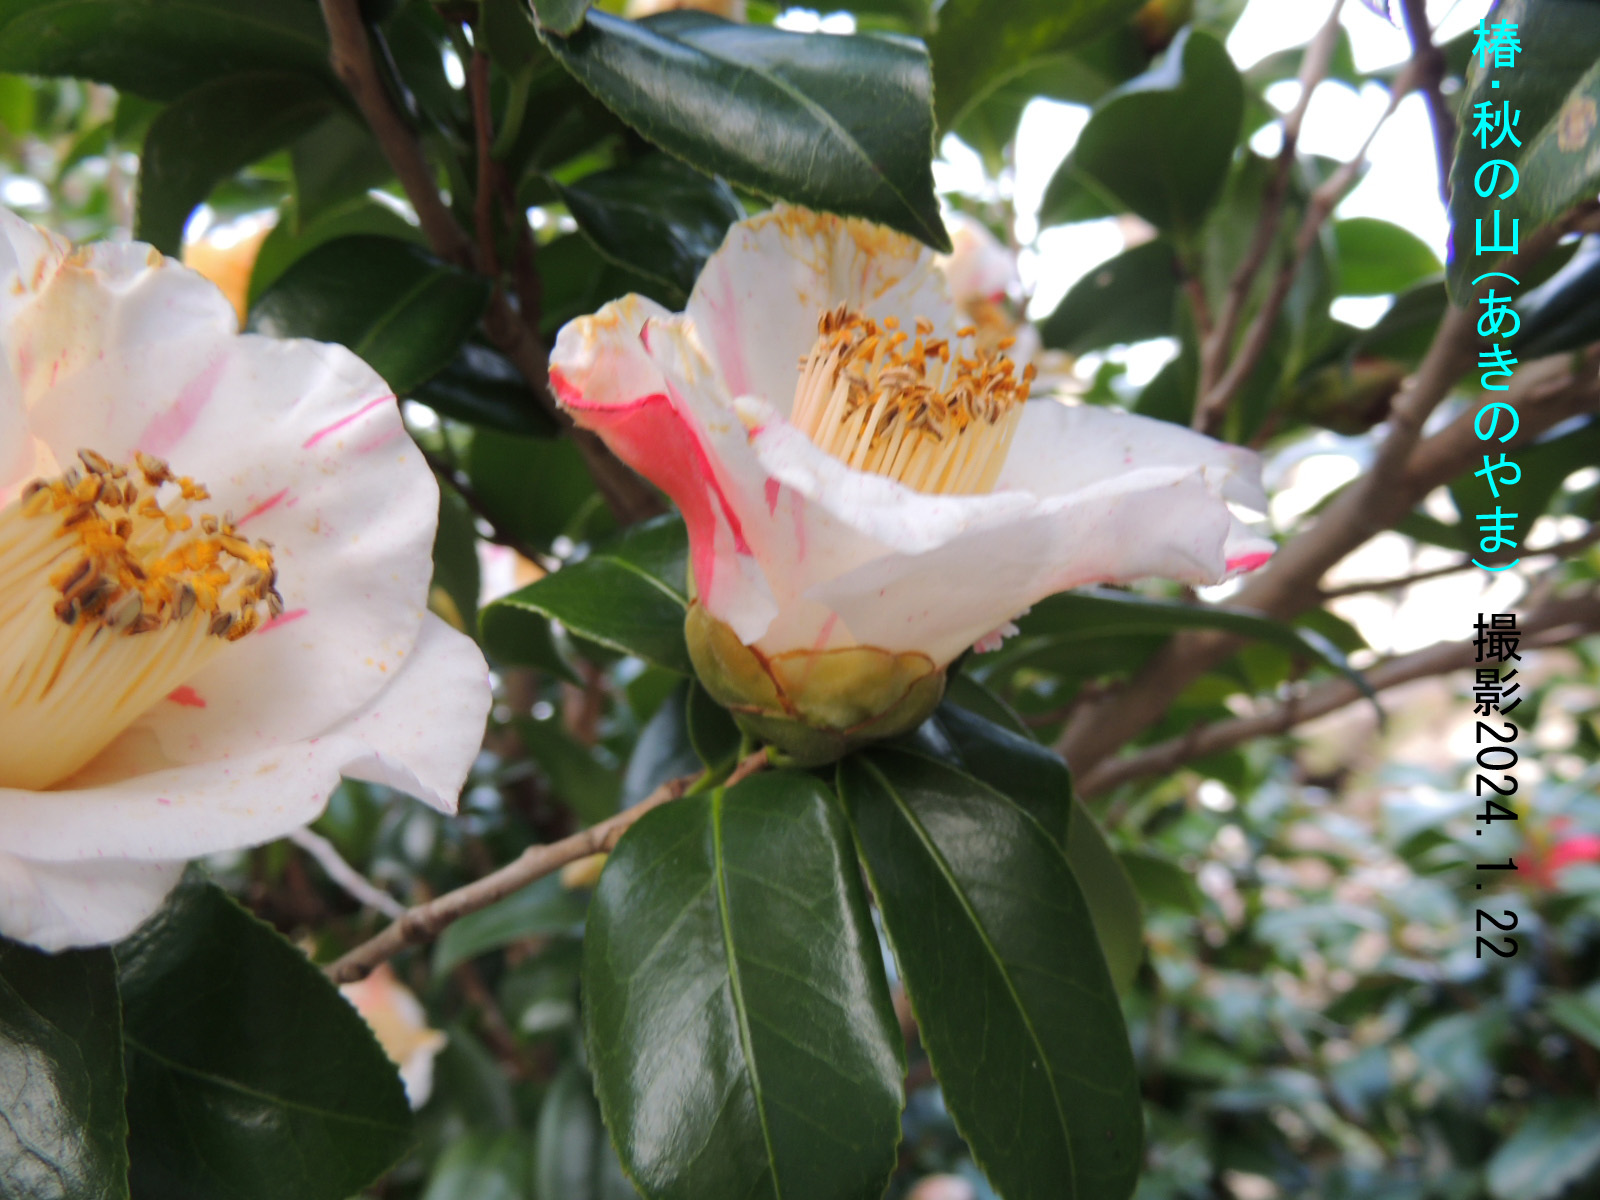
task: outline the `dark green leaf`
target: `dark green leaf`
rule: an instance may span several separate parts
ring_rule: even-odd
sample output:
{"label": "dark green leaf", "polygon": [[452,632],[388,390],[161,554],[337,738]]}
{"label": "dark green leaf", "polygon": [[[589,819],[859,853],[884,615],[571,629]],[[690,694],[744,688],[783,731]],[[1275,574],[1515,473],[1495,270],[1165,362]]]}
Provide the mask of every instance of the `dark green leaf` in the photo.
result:
{"label": "dark green leaf", "polygon": [[587,894],[564,888],[558,876],[552,874],[487,907],[461,918],[446,928],[436,944],[432,961],[433,975],[442,977],[464,962],[526,938],[542,938],[571,934],[581,929],[588,903]]}
{"label": "dark green leaf", "polygon": [[1169,908],[1197,915],[1204,907],[1204,897],[1192,875],[1168,860],[1144,852],[1124,852],[1118,855],[1126,875],[1132,880],[1145,908]]}
{"label": "dark green leaf", "polygon": [[1516,354],[1524,361],[1577,348],[1600,337],[1600,238],[1589,236],[1584,238],[1572,259],[1550,279],[1523,294],[1516,305],[1521,322],[1517,337]]}
{"label": "dark green leaf", "polygon": [[1057,843],[1022,807],[961,772],[916,754],[886,749],[853,756],[840,763],[840,786],[917,1022],[952,1116],[990,1180],[1008,1200],[1124,1200],[1132,1191],[1141,1163],[1142,1126],[1138,1082],[1123,1018],[1086,902]]}
{"label": "dark green leaf", "polygon": [[[1500,0],[1493,20],[1514,22],[1521,47],[1516,69],[1481,69],[1474,55],[1459,109],[1462,117],[1451,176],[1451,253],[1448,278],[1452,299],[1462,304],[1468,297],[1468,280],[1501,268],[1498,253],[1477,253],[1477,222],[1482,221],[1484,246],[1511,243],[1513,221],[1518,221],[1518,244],[1581,200],[1592,199],[1600,186],[1600,125],[1597,115],[1600,90],[1600,30],[1592,0]],[[1521,116],[1512,132],[1520,147],[1507,138],[1497,147],[1498,127],[1478,135],[1475,108],[1481,103],[1502,114],[1506,105]],[[1502,200],[1512,181],[1505,167],[1493,181],[1493,169],[1483,175],[1481,196],[1475,182],[1482,164],[1499,158],[1511,162],[1519,172],[1516,190]],[[1494,238],[1494,212],[1499,211],[1500,239]],[[1492,284],[1505,295],[1510,284],[1499,279]]]}
{"label": "dark green leaf", "polygon": [[1072,152],[1046,190],[1040,217],[1042,224],[1064,220],[1072,197],[1085,192],[1118,211],[1133,211],[1161,229],[1185,236],[1194,233],[1220,192],[1232,158],[1243,112],[1243,84],[1223,44],[1209,34],[1190,29],[1179,35],[1159,66],[1114,90],[1098,104]]}
{"label": "dark green leaf", "polygon": [[298,229],[316,220],[327,211],[366,197],[366,192],[390,179],[393,172],[379,142],[365,124],[340,111],[297,139],[290,148],[294,175],[294,219]]}
{"label": "dark green leaf", "polygon": [[678,304],[682,300],[675,286],[667,287],[650,278],[628,270],[603,257],[587,237],[574,233],[560,237],[539,250],[538,265],[542,288],[541,331],[552,340],[560,327],[573,318],[595,312],[606,303],[633,291],[666,304]]}
{"label": "dark green leaf", "polygon": [[172,257],[180,252],[185,224],[190,214],[222,180],[293,140],[326,118],[335,106],[331,94],[300,75],[284,73],[253,73],[223,78],[202,84],[175,101],[157,116],[146,133],[140,167],[136,235]]}
{"label": "dark green leaf", "polygon": [[1591,1103],[1569,1101],[1543,1104],[1532,1111],[1516,1131],[1496,1151],[1488,1163],[1487,1180],[1490,1194],[1497,1200],[1554,1200],[1558,1197],[1581,1194],[1567,1191],[1575,1184],[1594,1177],[1600,1165],[1600,1114]]}
{"label": "dark green leaf", "polygon": [[313,220],[302,221],[292,209],[286,210],[260,245],[251,274],[249,293],[250,305],[297,260],[322,245],[340,238],[360,234],[378,235],[423,244],[422,232],[389,207],[367,196],[361,196],[324,211]]}
{"label": "dark green leaf", "polygon": [[659,153],[625,166],[591,174],[558,190],[580,228],[608,258],[626,268],[649,276],[687,296],[707,257],[720,246],[729,226],[743,217],[743,211],[730,188],[671,157]]}
{"label": "dark green leaf", "polygon": [[533,0],[533,4],[540,26],[552,33],[563,36],[570,35],[582,25],[591,0]]}
{"label": "dark green leaf", "polygon": [[1411,364],[1420,361],[1430,345],[1448,304],[1445,284],[1440,280],[1417,285],[1398,296],[1393,304],[1374,326],[1356,337],[1350,355],[1388,358]]}
{"label": "dark green leaf", "polygon": [[550,781],[553,792],[587,825],[599,822],[617,812],[621,781],[617,767],[599,761],[594,750],[570,738],[560,720],[536,720],[518,719],[516,727],[529,756]]}
{"label": "dark green leaf", "polygon": [[671,13],[636,24],[594,10],[571,39],[547,39],[557,58],[619,116],[664,149],[704,171],[764,195],[877,221],[912,235],[941,250],[950,249],[934,195],[931,167],[933,132],[928,61],[920,46],[868,35],[805,34],[726,23],[698,14]]}
{"label": "dark green leaf", "polygon": [[[412,398],[429,406],[441,415],[485,429],[525,436],[554,438],[560,427],[512,362],[496,350],[469,338],[451,362],[412,393]],[[585,484],[589,480],[579,462]]]}
{"label": "dark green leaf", "polygon": [[1550,1016],[1558,1025],[1596,1048],[1600,1048],[1600,997],[1591,989],[1584,993],[1561,993],[1551,995],[1546,1002],[1546,1008]]}
{"label": "dark green leaf", "polygon": [[716,703],[697,681],[691,681],[687,704],[686,721],[689,738],[699,760],[708,770],[717,771],[732,767],[742,745],[742,735],[727,709]]}
{"label": "dark green leaf", "polygon": [[364,1021],[306,956],[212,885],[192,879],[179,887],[164,909],[116,950],[124,1008],[128,1066],[129,1149],[135,1195],[167,1200],[344,1200],[392,1165],[410,1143],[410,1111],[397,1073]]}
{"label": "dark green leaf", "polygon": [[1055,310],[1038,325],[1043,345],[1077,355],[1111,345],[1170,335],[1175,332],[1180,269],[1171,244],[1158,239],[1124,252],[1093,269],[1072,287]]}
{"label": "dark green leaf", "polygon": [[444,264],[416,245],[392,238],[360,235],[329,241],[297,260],[259,299],[250,312],[249,329],[278,337],[307,337],[345,344],[381,374],[398,395],[407,395],[454,359],[489,301],[489,281]]}
{"label": "dark green leaf", "polygon": [[436,1161],[421,1200],[531,1200],[533,1174],[528,1146],[522,1137],[509,1133],[494,1134],[472,1131],[448,1146]]}
{"label": "dark green leaf", "polygon": [[475,629],[478,598],[481,590],[480,566],[477,554],[477,535],[472,511],[452,488],[441,487],[439,517],[433,549],[434,574],[431,587],[443,590],[454,606],[465,630]]}
{"label": "dark green leaf", "polygon": [[528,0],[482,0],[478,31],[486,51],[496,65],[508,73],[518,72],[545,53],[540,41]]}
{"label": "dark green leaf", "polygon": [[876,937],[842,818],[831,795],[810,775],[784,772],[757,775],[726,791],[687,797],[649,812],[624,835],[607,865],[592,903],[584,959],[586,1031],[599,1099],[629,1175],[650,1200],[805,1197],[809,1200],[877,1200],[895,1164],[904,1061]]}
{"label": "dark green leaf", "polygon": [[1442,265],[1427,244],[1405,228],[1375,218],[1359,217],[1333,223],[1333,232],[1337,253],[1337,290],[1340,295],[1385,295],[1401,292],[1423,279],[1440,273]]}
{"label": "dark green leaf", "polygon": [[109,949],[47,953],[0,939],[0,1191],[10,1200],[115,1200],[128,1197],[122,1037],[115,962]]}
{"label": "dark green leaf", "polygon": [[1059,757],[1035,741],[947,702],[919,729],[919,742],[941,759],[963,769],[981,783],[1005,795],[1034,817],[1063,851],[1087,903],[1114,982],[1120,990],[1131,986],[1143,956],[1142,921],[1139,897],[1093,818],[1073,793],[1069,769]]}
{"label": "dark green leaf", "polygon": [[622,788],[622,805],[630,806],[646,798],[662,783],[701,770],[702,762],[691,739],[688,719],[691,694],[700,690],[695,682],[675,677],[676,685],[641,729],[628,762]]}
{"label": "dark green leaf", "polygon": [[683,629],[687,601],[685,591],[687,537],[681,520],[670,516],[634,527],[613,543],[484,608],[481,618],[483,641],[490,652],[506,662],[548,665],[549,621],[558,621],[574,635],[681,673],[692,674]]}
{"label": "dark green leaf", "polygon": [[203,5],[187,0],[81,0],[67,5],[55,0],[7,0],[0,4],[0,70],[37,75],[66,75],[96,79],[123,91],[159,99],[171,99],[201,83],[254,71],[287,70],[308,76],[312,86],[332,82],[325,29],[316,7],[296,0],[209,0]]}
{"label": "dark green leaf", "polygon": [[588,1074],[576,1063],[571,1063],[555,1078],[540,1107],[535,1135],[536,1178],[534,1200],[637,1200],[638,1194],[626,1179],[603,1126]]}
{"label": "dark green leaf", "polygon": [[547,548],[562,535],[583,542],[616,529],[575,444],[569,439],[520,437],[481,428],[474,434],[467,458],[467,473],[480,499],[502,529],[537,548]]}
{"label": "dark green leaf", "polygon": [[1113,22],[1138,8],[1144,0],[1014,0],[1000,7],[982,0],[947,0],[937,11],[937,30],[928,42],[934,72],[936,109],[940,129],[951,130],[973,104],[985,96],[1008,75],[1042,55],[1063,51],[1094,36]]}

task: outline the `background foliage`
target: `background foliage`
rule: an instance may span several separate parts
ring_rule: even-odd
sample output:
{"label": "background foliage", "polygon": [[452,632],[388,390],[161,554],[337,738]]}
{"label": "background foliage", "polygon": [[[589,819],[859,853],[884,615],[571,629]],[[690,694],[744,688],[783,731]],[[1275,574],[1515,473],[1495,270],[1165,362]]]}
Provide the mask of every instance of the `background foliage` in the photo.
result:
{"label": "background foliage", "polygon": [[[683,528],[654,497],[561,427],[544,392],[541,351],[563,322],[632,290],[678,306],[730,223],[775,197],[872,218],[947,248],[930,158],[937,138],[956,137],[987,164],[984,190],[941,197],[1011,242],[1017,122],[1035,98],[1091,107],[1092,116],[1043,197],[1041,227],[1120,216],[1129,244],[1037,319],[1044,347],[1078,357],[1087,400],[1199,426],[1266,452],[1281,483],[1304,461],[1338,462],[1339,485],[1271,515],[1281,540],[1331,564],[1382,530],[1399,568],[1341,601],[1318,569],[1219,606],[1173,589],[1080,592],[1038,604],[999,652],[965,659],[946,706],[916,736],[817,774],[775,773],[684,797],[643,817],[599,880],[554,875],[462,920],[394,964],[448,1040],[414,1120],[380,1046],[317,970],[383,924],[297,843],[271,845],[195,872],[165,913],[122,946],[52,957],[0,943],[0,1194],[18,1196],[600,1200],[649,1196],[1057,1197],[1558,1200],[1600,1188],[1600,707],[1594,594],[1596,259],[1591,243],[1595,122],[1565,158],[1549,150],[1564,108],[1595,93],[1600,23],[1587,0],[1516,0],[1530,54],[1510,93],[1524,105],[1525,221],[1551,229],[1521,302],[1523,355],[1568,365],[1577,383],[1531,413],[1521,513],[1563,546],[1438,617],[1443,652],[1368,645],[1354,618],[1423,597],[1417,570],[1459,568],[1480,494],[1461,454],[1394,462],[1379,447],[1406,377],[1451,416],[1474,396],[1441,262],[1396,224],[1329,214],[1362,169],[1299,153],[1267,91],[1288,79],[1429,95],[1449,154],[1449,117],[1482,95],[1463,42],[1419,45],[1410,67],[1358,73],[1342,32],[1240,70],[1223,45],[1243,3],[1225,0],[864,0],[847,37],[780,29],[778,9],[750,0],[741,23],[680,11],[635,20],[572,0],[327,0],[189,3],[0,4],[0,199],[74,239],[134,234],[232,280],[248,329],[344,342],[385,375],[443,483],[433,607],[480,640],[496,669],[498,704],[458,819],[444,819],[378,787],[343,785],[313,832],[402,904],[427,900],[698,771],[725,776],[740,748],[728,719],[685,674]],[[1513,604],[1547,649],[1524,665],[1519,820],[1485,823],[1470,788],[1473,734],[1461,643],[1477,610]],[[698,1071],[705,1096],[743,1099],[680,1114],[694,1136],[662,1144],[646,1136],[661,1097]],[[1477,959],[1478,907],[1518,914],[1516,958]],[[1128,382],[1121,347],[1173,338],[1172,360],[1142,387]],[[1333,315],[1349,296],[1394,297],[1370,329]],[[1383,733],[1365,708],[1301,724],[1397,685]],[[1478,894],[1470,863],[1500,857],[1520,864]],[[1376,500],[1359,480],[1377,464],[1394,484]],[[1459,167],[1455,216],[1477,213]],[[829,983],[797,1000],[795,971]],[[999,830],[1010,857],[984,859]]]}

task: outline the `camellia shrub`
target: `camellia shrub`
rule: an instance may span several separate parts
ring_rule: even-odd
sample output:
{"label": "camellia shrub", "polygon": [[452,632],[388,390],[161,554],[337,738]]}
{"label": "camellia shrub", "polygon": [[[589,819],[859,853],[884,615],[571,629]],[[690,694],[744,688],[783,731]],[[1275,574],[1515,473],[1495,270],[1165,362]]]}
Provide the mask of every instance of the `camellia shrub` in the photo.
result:
{"label": "camellia shrub", "polygon": [[[1600,1190],[1600,561],[1593,521],[1600,498],[1600,6],[1589,0],[1496,0],[1459,20],[1447,4],[1329,4],[1309,42],[1246,62],[1240,0],[872,0],[834,12],[683,0],[16,0],[0,5],[0,970],[0,1200],[1339,1200],[1577,1200]],[[1379,130],[1411,113],[1453,232],[1445,258],[1400,223],[1342,212]],[[1333,160],[1301,145],[1315,96],[1382,93],[1354,155]],[[1118,244],[1049,306],[1055,245],[1092,227]],[[1359,70],[1350,33],[1386,25],[1401,61]],[[1052,153],[1035,131],[1068,107],[1083,121]]]}

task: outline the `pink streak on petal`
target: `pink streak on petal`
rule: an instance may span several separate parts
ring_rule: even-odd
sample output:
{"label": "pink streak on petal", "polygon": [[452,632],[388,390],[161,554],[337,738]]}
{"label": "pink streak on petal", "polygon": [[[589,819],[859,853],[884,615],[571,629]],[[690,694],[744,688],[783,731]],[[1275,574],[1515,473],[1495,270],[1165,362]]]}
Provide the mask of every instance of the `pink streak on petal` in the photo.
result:
{"label": "pink streak on petal", "polygon": [[714,298],[707,294],[708,305],[718,322],[724,326],[726,336],[718,337],[717,348],[721,372],[731,394],[736,396],[750,392],[749,373],[744,354],[744,348],[738,315],[739,307],[732,293],[733,282],[730,274],[724,271],[717,274],[718,295]]}
{"label": "pink streak on petal", "polygon": [[279,491],[253,507],[236,522],[236,527],[241,527],[250,521],[277,506],[288,495],[288,488]]}
{"label": "pink streak on petal", "polygon": [[1248,572],[1256,570],[1272,558],[1272,552],[1256,552],[1235,557],[1227,560],[1225,566],[1227,572]]}
{"label": "pink streak on petal", "polygon": [[296,621],[308,614],[308,609],[301,608],[287,611],[277,617],[270,619],[259,627],[257,633],[265,633]]}
{"label": "pink streak on petal", "polygon": [[172,803],[171,799],[167,797],[162,796],[156,798],[158,804],[165,806],[170,806]]}
{"label": "pink streak on petal", "polygon": [[32,373],[34,365],[33,355],[31,347],[27,345],[18,346],[17,355],[17,373],[18,383],[25,388]]}
{"label": "pink streak on petal", "polygon": [[770,515],[775,515],[782,489],[781,483],[776,479],[769,478],[764,485],[764,493]]}
{"label": "pink streak on petal", "polygon": [[219,354],[184,387],[170,407],[152,420],[146,427],[137,444],[146,452],[160,456],[168,454],[190,429],[208,404],[227,362],[227,354]]}
{"label": "pink streak on petal", "polygon": [[320,429],[303,443],[303,448],[309,449],[325,437],[347,426],[381,405],[395,402],[395,396],[391,393],[374,399],[356,411]]}
{"label": "pink streak on petal", "polygon": [[173,690],[166,699],[183,707],[202,708],[208,707],[206,701],[190,685],[183,685]]}
{"label": "pink streak on petal", "polygon": [[711,461],[695,430],[664,393],[653,393],[621,404],[592,404],[557,370],[550,371],[551,384],[564,405],[575,413],[580,424],[598,433],[615,454],[668,494],[683,512],[689,532],[692,564],[700,596],[710,597],[716,572],[716,545],[719,526],[728,530],[737,553],[752,554],[736,511],[722,490]]}

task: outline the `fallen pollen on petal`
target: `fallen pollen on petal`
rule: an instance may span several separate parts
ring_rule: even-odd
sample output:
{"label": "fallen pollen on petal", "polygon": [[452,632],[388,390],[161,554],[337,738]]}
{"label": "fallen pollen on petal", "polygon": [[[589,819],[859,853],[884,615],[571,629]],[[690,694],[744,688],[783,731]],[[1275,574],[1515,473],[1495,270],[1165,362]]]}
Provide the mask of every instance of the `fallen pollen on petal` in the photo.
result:
{"label": "fallen pollen on petal", "polygon": [[271,546],[239,536],[231,517],[195,511],[210,495],[202,484],[173,473],[164,461],[139,452],[130,463],[114,463],[86,448],[76,466],[56,478],[36,480],[0,512],[0,625],[7,633],[0,655],[0,787],[47,788],[81,768],[144,711],[167,696],[184,705],[183,685],[216,653],[284,612]]}

